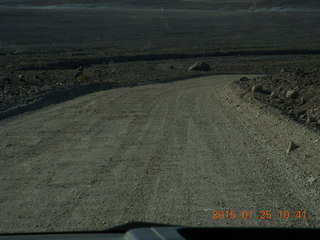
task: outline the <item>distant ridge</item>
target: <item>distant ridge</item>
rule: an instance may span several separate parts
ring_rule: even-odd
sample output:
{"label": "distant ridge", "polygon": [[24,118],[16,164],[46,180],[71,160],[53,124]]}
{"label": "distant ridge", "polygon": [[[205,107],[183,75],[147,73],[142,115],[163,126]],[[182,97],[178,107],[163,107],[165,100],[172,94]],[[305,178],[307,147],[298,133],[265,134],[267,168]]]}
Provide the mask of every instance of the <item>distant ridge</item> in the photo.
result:
{"label": "distant ridge", "polygon": [[257,8],[299,8],[306,9],[304,8],[314,9],[320,8],[320,0],[157,0],[153,1],[149,0],[50,0],[0,0],[0,6],[7,6],[11,7],[18,6],[38,6],[61,5],[79,5],[95,7],[104,6],[122,7],[155,8],[191,9],[226,9],[233,10]]}

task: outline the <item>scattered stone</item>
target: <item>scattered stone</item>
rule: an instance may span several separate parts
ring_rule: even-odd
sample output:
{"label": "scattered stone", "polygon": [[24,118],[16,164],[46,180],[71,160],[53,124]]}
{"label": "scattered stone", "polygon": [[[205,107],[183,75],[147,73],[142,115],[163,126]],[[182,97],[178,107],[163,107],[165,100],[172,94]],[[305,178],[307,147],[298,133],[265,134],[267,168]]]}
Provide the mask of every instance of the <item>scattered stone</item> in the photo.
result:
{"label": "scattered stone", "polygon": [[313,184],[316,180],[316,178],[314,177],[309,177],[307,180],[308,184],[311,184],[309,185]]}
{"label": "scattered stone", "polygon": [[21,80],[25,77],[24,76],[23,74],[19,74],[18,77],[19,80]]}
{"label": "scattered stone", "polygon": [[286,92],[286,98],[294,99],[298,98],[299,94],[296,90],[290,90]]}
{"label": "scattered stone", "polygon": [[305,158],[307,159],[312,157],[311,156],[310,154],[305,154]]}
{"label": "scattered stone", "polygon": [[303,114],[299,116],[299,119],[303,121],[305,121],[307,117],[307,115],[305,114]]}
{"label": "scattered stone", "polygon": [[287,72],[285,68],[282,68],[280,72],[283,73]]}
{"label": "scattered stone", "polygon": [[263,89],[262,85],[254,85],[253,87],[252,85],[251,92],[257,93],[258,92],[262,92],[263,90]]}
{"label": "scattered stone", "polygon": [[210,71],[211,69],[210,65],[204,62],[201,62],[199,61],[195,63],[188,68],[188,71],[192,71],[190,70],[197,71]]}
{"label": "scattered stone", "polygon": [[84,74],[83,73],[84,68],[81,66],[77,69],[77,72],[76,72],[72,75],[76,78]]}
{"label": "scattered stone", "polygon": [[300,147],[297,145],[292,141],[291,141],[288,146],[287,150],[286,151],[288,154],[294,150]]}
{"label": "scattered stone", "polygon": [[282,92],[284,89],[282,87],[278,87],[278,91]]}
{"label": "scattered stone", "polygon": [[271,96],[272,98],[277,96],[277,95],[276,91],[272,91],[270,94],[270,98]]}

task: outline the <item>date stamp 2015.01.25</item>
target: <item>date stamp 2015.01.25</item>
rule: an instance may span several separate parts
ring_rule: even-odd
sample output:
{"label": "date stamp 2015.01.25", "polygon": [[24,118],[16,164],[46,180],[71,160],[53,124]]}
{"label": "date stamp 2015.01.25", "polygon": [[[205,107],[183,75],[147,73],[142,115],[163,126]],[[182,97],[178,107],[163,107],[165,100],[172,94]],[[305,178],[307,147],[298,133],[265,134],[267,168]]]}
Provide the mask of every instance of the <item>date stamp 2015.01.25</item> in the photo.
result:
{"label": "date stamp 2015.01.25", "polygon": [[285,210],[276,211],[266,210],[255,211],[249,210],[240,211],[228,210],[214,210],[213,209],[211,218],[214,220],[231,219],[252,219],[269,220],[273,218],[284,219],[306,219],[307,217],[307,212],[304,210],[293,211]]}

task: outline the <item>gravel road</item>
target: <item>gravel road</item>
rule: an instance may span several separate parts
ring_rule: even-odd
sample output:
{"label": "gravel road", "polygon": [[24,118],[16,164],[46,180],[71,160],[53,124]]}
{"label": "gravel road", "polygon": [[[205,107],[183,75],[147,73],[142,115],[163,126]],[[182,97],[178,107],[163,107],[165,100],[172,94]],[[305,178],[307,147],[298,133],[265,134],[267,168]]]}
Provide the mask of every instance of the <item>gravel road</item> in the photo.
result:
{"label": "gravel road", "polygon": [[[131,221],[144,221],[194,226],[264,226],[287,227],[320,227],[319,175],[320,135],[292,121],[275,110],[255,102],[249,102],[237,96],[237,91],[227,84],[243,75],[225,75],[192,79],[163,84],[155,84],[101,91],[0,121],[0,232],[33,232],[58,231],[100,230]],[[288,154],[286,150],[290,140],[301,146]],[[225,211],[217,215],[212,211]]]}

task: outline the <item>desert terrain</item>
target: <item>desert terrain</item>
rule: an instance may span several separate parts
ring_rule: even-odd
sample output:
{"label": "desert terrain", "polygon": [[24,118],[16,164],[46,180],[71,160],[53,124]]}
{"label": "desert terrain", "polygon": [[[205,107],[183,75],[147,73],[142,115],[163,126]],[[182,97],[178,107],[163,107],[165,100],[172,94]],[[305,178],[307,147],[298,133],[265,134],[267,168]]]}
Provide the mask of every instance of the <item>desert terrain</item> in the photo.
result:
{"label": "desert terrain", "polygon": [[[0,6],[0,201],[0,233],[102,230],[128,222],[141,221],[192,226],[239,226],[319,228],[320,124],[320,7],[317,1],[139,1],[80,1],[10,1],[2,0]],[[252,219],[213,219],[213,211],[236,211],[240,217],[243,211],[253,211]],[[273,215],[268,219],[259,218],[264,211],[271,211]],[[278,214],[288,210],[292,216],[285,220]],[[298,211],[307,213],[307,217],[295,218]]]}

